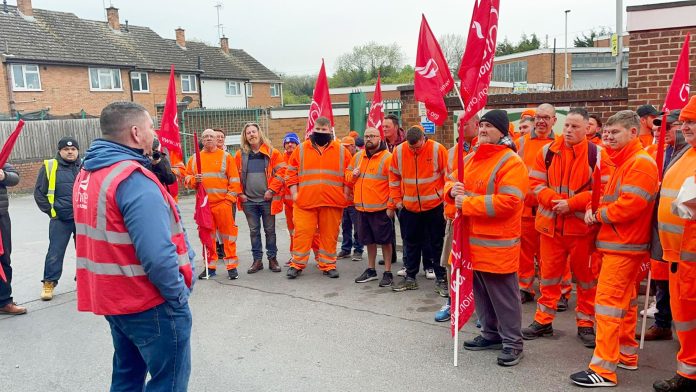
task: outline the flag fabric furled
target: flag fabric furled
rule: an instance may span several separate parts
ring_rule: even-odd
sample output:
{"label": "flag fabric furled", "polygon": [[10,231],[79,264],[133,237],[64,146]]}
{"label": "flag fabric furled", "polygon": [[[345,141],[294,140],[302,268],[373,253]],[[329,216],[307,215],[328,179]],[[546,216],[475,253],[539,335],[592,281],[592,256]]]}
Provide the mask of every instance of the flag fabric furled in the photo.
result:
{"label": "flag fabric furled", "polygon": [[[0,151],[0,170],[8,161],[15,144],[25,124],[24,120],[20,119],[14,131],[10,135],[3,145]],[[6,276],[2,268],[0,266],[0,279],[6,282],[7,280]],[[0,243],[0,255],[4,254],[4,249],[1,240]]]}
{"label": "flag fabric furled", "polygon": [[449,114],[443,97],[454,88],[454,81],[449,67],[438,42],[432,32],[424,15],[422,15],[416,59],[416,63],[414,75],[414,92],[416,100],[425,104],[427,117],[434,123],[439,126],[443,125]]}
{"label": "flag fabric furled", "polygon": [[381,89],[381,77],[378,72],[378,76],[373,97],[368,116],[366,125],[369,127],[373,127],[379,130],[382,139],[384,139],[383,126],[382,128],[384,117],[384,106],[382,98]]}
{"label": "flag fabric furled", "polygon": [[334,121],[330,97],[328,80],[325,69],[324,61],[322,58],[322,63],[315,86],[312,100],[309,111],[305,136],[305,139],[309,138],[313,131],[315,122],[318,117],[325,117],[329,119],[333,130],[334,125]]}
{"label": "flag fabric furled", "polygon": [[465,325],[475,310],[473,290],[473,272],[469,241],[469,231],[468,218],[464,217],[458,209],[453,222],[453,237],[451,259],[451,263],[452,275],[450,279],[450,296],[454,309],[451,313],[458,312],[458,317],[451,317],[451,332],[453,336]]}
{"label": "flag fabric furled", "polygon": [[[205,188],[202,183],[197,183],[196,190],[196,197],[194,215],[194,220],[197,224],[199,237],[202,244],[204,252],[208,252],[215,251],[215,245],[212,239],[213,235],[213,218]],[[197,173],[201,175],[201,164],[200,151],[197,136],[194,132],[195,160]]]}

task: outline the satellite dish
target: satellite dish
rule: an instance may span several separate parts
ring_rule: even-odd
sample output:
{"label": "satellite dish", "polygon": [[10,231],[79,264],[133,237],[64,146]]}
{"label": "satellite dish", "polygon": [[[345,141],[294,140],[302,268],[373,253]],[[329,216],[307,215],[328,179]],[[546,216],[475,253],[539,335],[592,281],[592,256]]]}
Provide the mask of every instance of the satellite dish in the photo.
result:
{"label": "satellite dish", "polygon": [[187,104],[187,105],[191,103],[192,101],[193,103],[193,98],[189,96],[185,96],[182,98],[182,102]]}

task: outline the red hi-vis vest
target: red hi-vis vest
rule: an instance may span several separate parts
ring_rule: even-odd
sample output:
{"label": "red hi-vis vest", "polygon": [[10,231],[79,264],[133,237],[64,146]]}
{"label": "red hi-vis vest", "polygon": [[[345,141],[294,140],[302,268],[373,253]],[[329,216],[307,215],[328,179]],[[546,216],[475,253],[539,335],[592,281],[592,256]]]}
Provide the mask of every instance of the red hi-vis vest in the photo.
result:
{"label": "red hi-vis vest", "polygon": [[133,244],[116,201],[116,191],[120,183],[134,172],[139,171],[154,182],[159,188],[165,201],[169,205],[172,237],[172,241],[176,246],[179,268],[187,287],[191,287],[192,271],[182,225],[174,200],[153,174],[135,161],[126,160],[92,172],[81,170],[76,179],[73,190],[73,204],[76,229],[77,299],[79,311],[89,311],[98,315],[119,315],[141,312],[163,303],[164,299],[157,288],[150,282],[138,258]]}

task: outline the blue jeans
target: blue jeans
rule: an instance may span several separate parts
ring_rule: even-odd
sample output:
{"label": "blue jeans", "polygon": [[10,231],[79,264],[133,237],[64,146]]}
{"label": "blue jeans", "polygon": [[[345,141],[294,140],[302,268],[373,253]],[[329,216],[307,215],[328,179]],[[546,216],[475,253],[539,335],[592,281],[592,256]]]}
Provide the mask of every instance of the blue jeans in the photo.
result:
{"label": "blue jeans", "polygon": [[350,253],[352,247],[356,253],[363,253],[363,245],[358,240],[357,231],[358,213],[354,206],[348,206],[343,211],[341,227],[342,227],[342,239],[341,250]]}
{"label": "blue jeans", "polygon": [[654,316],[655,320],[655,325],[661,328],[671,328],[672,321],[672,317],[670,304],[669,281],[667,280],[654,280],[656,304],[657,311]]}
{"label": "blue jeans", "polygon": [[51,219],[49,225],[49,245],[45,260],[43,282],[49,281],[57,283],[62,274],[64,257],[71,235],[74,239],[76,229],[74,220],[69,220]]}
{"label": "blue jeans", "polygon": [[[176,309],[166,302],[160,305],[139,313],[114,316],[104,316],[110,325],[114,348],[111,392],[128,391],[138,391],[155,392],[166,391],[170,392],[187,391],[191,367],[191,354],[190,341],[192,318],[188,304]],[[145,384],[147,372],[152,378]]]}
{"label": "blue jeans", "polygon": [[260,230],[262,221],[266,240],[266,252],[267,258],[275,258],[277,254],[276,236],[275,229],[275,216],[271,214],[271,201],[257,202],[248,201],[243,203],[243,210],[249,226],[253,260],[255,261],[263,259],[263,247]]}

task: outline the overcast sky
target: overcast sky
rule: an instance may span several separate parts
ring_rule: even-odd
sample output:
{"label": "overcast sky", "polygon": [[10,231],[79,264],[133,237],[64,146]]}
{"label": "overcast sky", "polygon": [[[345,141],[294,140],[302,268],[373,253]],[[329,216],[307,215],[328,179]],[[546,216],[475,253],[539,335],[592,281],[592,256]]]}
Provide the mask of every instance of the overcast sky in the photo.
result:
{"label": "overcast sky", "polygon": [[[104,5],[118,7],[122,24],[127,19],[131,25],[148,26],[165,38],[175,38],[174,28],[181,27],[185,29],[187,39],[197,39],[213,44],[218,44],[217,15],[216,4],[221,2],[220,20],[231,47],[244,49],[272,70],[286,74],[313,74],[318,72],[322,56],[325,60],[329,74],[333,73],[336,59],[340,55],[350,51],[354,46],[371,41],[382,43],[398,43],[403,50],[405,63],[414,63],[421,12],[425,14],[436,36],[451,33],[466,35],[474,0],[358,0],[346,1],[324,0],[259,0],[255,1],[203,0],[33,0],[33,7],[68,12],[86,19],[105,20]],[[564,10],[571,10],[568,20],[568,41],[570,47],[576,35],[604,26],[615,30],[615,2],[610,0],[502,0],[501,5],[498,41],[506,37],[513,43],[518,41],[522,33],[537,33],[543,44],[547,34],[550,47],[556,37],[558,47],[564,47]],[[625,25],[625,6],[665,2],[664,0],[624,0],[624,29]]]}

